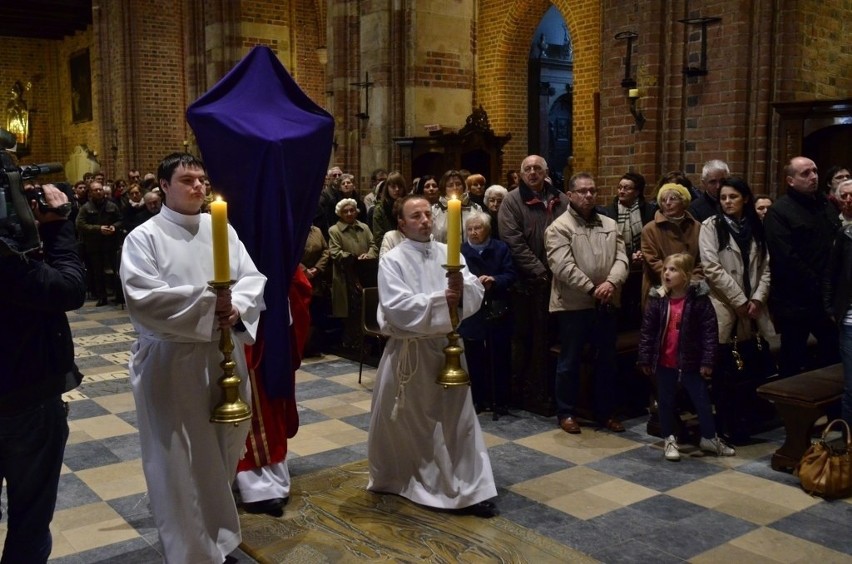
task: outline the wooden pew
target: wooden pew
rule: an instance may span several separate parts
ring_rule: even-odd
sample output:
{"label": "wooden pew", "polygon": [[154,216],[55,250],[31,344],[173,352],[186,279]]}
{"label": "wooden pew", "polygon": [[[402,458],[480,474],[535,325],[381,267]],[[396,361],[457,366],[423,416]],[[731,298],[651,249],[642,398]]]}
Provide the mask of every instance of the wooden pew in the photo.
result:
{"label": "wooden pew", "polygon": [[844,386],[842,363],[830,366],[774,381],[760,386],[757,390],[758,395],[774,404],[785,426],[786,436],[784,444],[773,454],[771,465],[774,470],[789,471],[795,467],[810,444],[814,425],[817,420],[839,406]]}

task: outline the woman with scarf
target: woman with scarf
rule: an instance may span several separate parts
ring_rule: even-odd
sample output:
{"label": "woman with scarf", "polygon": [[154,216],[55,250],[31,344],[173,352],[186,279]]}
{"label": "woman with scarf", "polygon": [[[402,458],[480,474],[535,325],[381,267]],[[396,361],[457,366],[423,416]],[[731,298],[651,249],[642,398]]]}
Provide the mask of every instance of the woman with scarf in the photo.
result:
{"label": "woman with scarf", "polygon": [[610,205],[603,209],[604,214],[617,221],[618,229],[623,237],[629,262],[629,274],[621,293],[621,307],[619,311],[618,326],[620,330],[639,329],[642,317],[641,305],[642,294],[641,289],[643,264],[643,257],[641,247],[641,236],[644,226],[653,220],[655,211],[650,203],[646,202],[644,194],[646,183],[644,176],[633,172],[627,172],[620,178],[617,188],[617,195]]}
{"label": "woman with scarf", "polygon": [[[770,286],[770,273],[769,258],[763,226],[754,208],[754,196],[748,184],[742,178],[730,177],[722,182],[719,194],[720,211],[703,222],[699,237],[699,249],[705,277],[711,290],[710,298],[716,312],[720,344],[729,346],[735,337],[742,349],[758,334],[763,337],[774,335],[775,331],[770,320],[767,305]],[[731,418],[739,418],[734,407],[744,392],[734,390],[725,384],[726,375],[720,368],[715,372],[720,381],[714,390],[720,421],[726,432],[738,434],[746,431]],[[731,356],[724,353],[719,356],[723,361]],[[742,375],[733,374],[734,379],[742,380]]]}

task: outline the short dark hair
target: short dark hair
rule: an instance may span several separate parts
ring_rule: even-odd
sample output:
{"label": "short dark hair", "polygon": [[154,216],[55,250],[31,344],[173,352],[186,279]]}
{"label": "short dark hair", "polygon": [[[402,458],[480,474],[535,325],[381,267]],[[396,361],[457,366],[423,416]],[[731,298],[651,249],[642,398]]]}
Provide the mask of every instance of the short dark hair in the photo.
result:
{"label": "short dark hair", "polygon": [[632,172],[628,172],[622,175],[621,179],[625,179],[631,181],[634,185],[637,192],[640,196],[644,197],[644,192],[646,185],[646,181],[643,175],[636,173]]}
{"label": "short dark hair", "polygon": [[426,201],[428,204],[428,200],[423,194],[416,194],[410,193],[397,199],[394,203],[394,210],[398,220],[403,218],[402,211],[405,204],[409,201],[420,199]]}
{"label": "short dark hair", "polygon": [[424,175],[419,178],[417,183],[412,192],[412,194],[423,195],[424,191],[425,184],[430,180],[437,180],[434,176],[430,175]]}
{"label": "short dark hair", "polygon": [[388,173],[387,169],[381,168],[377,168],[372,171],[370,176],[371,188],[373,188],[376,184],[378,182],[379,176],[383,176],[387,177]]}
{"label": "short dark hair", "polygon": [[157,184],[163,180],[170,182],[174,171],[181,165],[188,168],[198,168],[205,170],[203,162],[192,154],[186,153],[172,153],[164,158],[158,166],[157,175]]}
{"label": "short dark hair", "polygon": [[452,169],[446,171],[441,177],[439,181],[439,190],[442,195],[446,196],[446,187],[448,182],[451,178],[456,177],[461,181],[463,187],[462,190],[466,190],[465,177],[460,171]]}
{"label": "short dark hair", "polygon": [[664,174],[657,183],[657,191],[665,184],[670,183],[680,184],[692,192],[694,186],[684,172],[679,170],[671,171]]}
{"label": "short dark hair", "polygon": [[839,165],[834,165],[827,169],[825,174],[824,191],[829,192],[830,190],[832,180],[835,175],[842,170],[849,170],[849,168],[845,166]]}
{"label": "short dark hair", "polygon": [[568,184],[569,191],[573,191],[575,185],[578,180],[583,179],[588,179],[594,182],[594,178],[590,173],[584,172],[579,172],[570,177]]}

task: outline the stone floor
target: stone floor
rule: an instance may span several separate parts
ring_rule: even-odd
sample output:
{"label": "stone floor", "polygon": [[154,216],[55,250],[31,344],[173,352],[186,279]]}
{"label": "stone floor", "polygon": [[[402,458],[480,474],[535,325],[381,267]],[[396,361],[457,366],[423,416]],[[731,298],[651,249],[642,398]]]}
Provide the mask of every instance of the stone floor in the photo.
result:
{"label": "stone floor", "polygon": [[[617,435],[585,427],[581,435],[568,435],[557,428],[554,420],[520,411],[494,422],[488,413],[480,417],[500,494],[498,502],[503,517],[604,562],[852,562],[852,500],[827,502],[801,492],[794,477],[770,470],[768,459],[781,437],[780,429],[756,437],[754,444],[739,448],[737,457],[719,459],[688,450],[684,460],[676,464],[664,461],[659,440],[644,433],[644,418],[627,421],[628,432]],[[160,561],[159,544],[148,505],[142,472],[135,412],[125,367],[134,333],[125,311],[113,306],[96,308],[91,304],[70,315],[79,365],[86,377],[82,386],[70,394],[70,433],[54,522],[53,563],[101,562],[143,563]],[[358,363],[330,355],[307,361],[296,375],[301,427],[290,447],[290,468],[294,482],[311,472],[364,459],[374,370],[365,366],[363,384],[358,384]],[[5,535],[5,520],[0,523],[0,540]],[[240,562],[255,561],[237,552]]]}

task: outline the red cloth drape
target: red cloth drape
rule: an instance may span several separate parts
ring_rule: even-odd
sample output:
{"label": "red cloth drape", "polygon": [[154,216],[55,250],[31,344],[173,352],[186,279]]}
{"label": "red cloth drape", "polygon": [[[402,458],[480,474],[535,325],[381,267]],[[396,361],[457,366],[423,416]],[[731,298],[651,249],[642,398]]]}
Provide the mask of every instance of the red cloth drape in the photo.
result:
{"label": "red cloth drape", "polygon": [[[239,463],[237,471],[244,471],[280,462],[285,458],[287,451],[287,439],[295,436],[299,425],[294,388],[288,396],[292,399],[269,399],[264,389],[262,376],[264,355],[271,353],[265,350],[263,335],[263,325],[261,324],[255,345],[246,347],[246,356],[252,391],[252,410],[251,427],[246,442],[247,452]],[[309,335],[310,325],[309,307],[311,296],[311,284],[299,267],[297,269],[289,290],[290,310],[294,321],[290,327],[291,335],[291,362],[294,372],[300,365],[303,351]],[[292,378],[293,385],[295,389],[295,378]]]}

